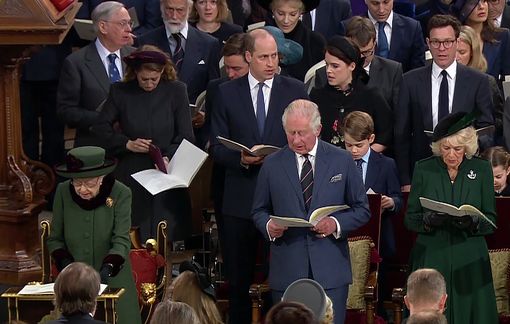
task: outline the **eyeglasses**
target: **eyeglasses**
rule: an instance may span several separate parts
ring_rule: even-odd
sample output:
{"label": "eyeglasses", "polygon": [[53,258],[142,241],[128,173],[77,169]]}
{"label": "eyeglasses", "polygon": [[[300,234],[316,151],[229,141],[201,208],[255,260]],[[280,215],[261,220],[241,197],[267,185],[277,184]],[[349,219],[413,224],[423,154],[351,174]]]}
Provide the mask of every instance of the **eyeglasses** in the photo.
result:
{"label": "eyeglasses", "polygon": [[430,40],[429,43],[432,48],[437,49],[441,47],[439,46],[443,45],[444,48],[447,49],[451,48],[456,41],[457,40],[446,40],[442,41],[436,40]]}
{"label": "eyeglasses", "polygon": [[365,58],[372,55],[374,52],[376,44],[374,42],[374,44],[371,49],[366,50],[364,51],[360,51],[360,55]]}
{"label": "eyeglasses", "polygon": [[126,29],[129,25],[129,28],[133,28],[134,24],[134,22],[133,20],[129,20],[113,21],[103,20],[106,22],[107,22],[111,23],[116,24],[122,28],[122,29]]}
{"label": "eyeglasses", "polygon": [[97,179],[88,180],[86,181],[73,179],[72,178],[71,183],[76,190],[80,189],[82,187],[89,190],[93,189],[101,182],[101,178],[95,178]]}

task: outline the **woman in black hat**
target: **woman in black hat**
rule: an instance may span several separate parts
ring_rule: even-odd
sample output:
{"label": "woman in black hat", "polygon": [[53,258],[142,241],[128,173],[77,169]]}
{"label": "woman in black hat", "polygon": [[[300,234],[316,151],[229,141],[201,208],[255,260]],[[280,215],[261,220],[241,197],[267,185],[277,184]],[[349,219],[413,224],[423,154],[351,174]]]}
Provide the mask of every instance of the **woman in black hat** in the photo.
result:
{"label": "woman in black hat", "polygon": [[310,30],[304,26],[300,18],[302,14],[310,11],[316,8],[319,4],[319,0],[257,0],[262,7],[272,13],[273,17],[270,24],[275,26],[282,30],[286,38],[294,41],[300,44],[303,48],[303,57],[298,63],[286,65],[284,70],[288,75],[303,81],[307,71],[314,65],[319,62],[324,58],[325,39],[318,33]]}
{"label": "woman in black hat", "polygon": [[71,179],[58,185],[55,195],[50,235],[46,243],[59,272],[72,262],[82,262],[90,265],[100,273],[102,283],[115,288],[124,288],[125,292],[118,302],[118,313],[120,323],[141,323],[137,296],[128,255],[131,246],[129,236],[129,232],[131,225],[131,190],[110,175],[117,165],[112,159],[105,159],[105,150],[99,147],[88,146],[71,149],[66,157],[66,162],[56,166],[55,170],[58,175]]}
{"label": "woman in black hat", "polygon": [[[493,232],[496,218],[492,171],[489,162],[474,156],[478,149],[476,130],[471,125],[475,117],[462,112],[449,115],[440,121],[434,130],[431,146],[434,156],[417,162],[414,171],[405,222],[407,228],[418,233],[414,248],[411,253],[411,271],[421,268],[435,268],[445,277],[448,298],[445,314],[449,323],[454,324],[477,323],[498,324],[498,316],[487,245],[484,236]],[[422,207],[421,197],[456,206],[473,205],[487,217],[488,221],[479,216],[452,216]]]}
{"label": "woman in black hat", "polygon": [[488,18],[488,5],[487,0],[456,0],[452,6],[451,10],[454,15],[460,20],[463,25],[467,25],[471,27],[475,30],[477,35],[483,42],[483,54],[487,61],[487,73],[499,80],[500,76],[510,75],[510,30],[496,27],[493,20]]}
{"label": "woman in black hat", "polygon": [[322,120],[321,139],[335,145],[344,147],[343,139],[340,127],[345,116],[352,111],[362,111],[368,113],[374,121],[375,133],[375,142],[371,147],[378,152],[382,152],[387,146],[391,145],[393,130],[393,123],[392,112],[382,95],[378,90],[367,87],[368,76],[363,67],[363,60],[357,47],[347,38],[340,36],[334,36],[327,43],[325,56],[328,84],[322,88],[313,88],[310,94],[310,99],[318,105]]}
{"label": "woman in black hat", "polygon": [[191,205],[188,189],[175,189],[153,196],[130,176],[131,174],[154,167],[154,162],[149,154],[149,147],[153,145],[159,148],[163,157],[169,161],[184,138],[193,143],[193,135],[190,109],[185,85],[176,79],[176,71],[167,54],[155,46],[144,45],[125,58],[127,66],[124,80],[113,84],[100,115],[100,123],[92,129],[102,140],[102,145],[110,156],[115,156],[119,161],[114,176],[129,187],[133,192],[132,215],[133,226],[139,226],[142,241],[154,236],[157,223],[162,219],[168,220],[169,236],[174,240],[183,240],[191,235]]}

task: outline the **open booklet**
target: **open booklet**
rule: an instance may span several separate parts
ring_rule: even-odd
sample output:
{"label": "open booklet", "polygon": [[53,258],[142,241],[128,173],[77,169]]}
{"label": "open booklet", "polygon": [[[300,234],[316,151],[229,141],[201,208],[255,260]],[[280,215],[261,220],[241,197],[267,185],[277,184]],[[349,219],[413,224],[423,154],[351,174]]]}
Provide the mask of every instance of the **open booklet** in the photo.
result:
{"label": "open booklet", "polygon": [[195,176],[207,158],[208,154],[192,144],[184,138],[169,163],[167,169],[167,174],[157,169],[150,169],[138,172],[130,175],[153,195],[155,195],[163,191],[175,188],[181,188],[188,187]]}
{"label": "open booklet", "polygon": [[418,197],[423,208],[438,212],[445,213],[452,216],[456,217],[460,217],[468,215],[473,216],[477,216],[490,224],[495,228],[497,228],[493,221],[488,218],[480,211],[475,207],[471,205],[464,205],[457,207],[447,203],[437,201],[422,197]]}
{"label": "open booklet", "polygon": [[347,205],[334,205],[332,206],[327,206],[315,209],[310,216],[308,221],[304,219],[300,218],[288,217],[275,216],[271,215],[270,218],[278,224],[282,226],[291,227],[314,227],[319,221],[335,212],[342,210],[348,209],[350,207]]}
{"label": "open booklet", "polygon": [[239,143],[223,137],[217,136],[218,141],[225,146],[230,149],[241,152],[242,151],[250,155],[258,157],[261,156],[265,156],[275,152],[281,148],[275,146],[269,145],[262,145],[256,149],[252,150],[245,146]]}
{"label": "open booklet", "polygon": [[[53,295],[54,293],[54,283],[48,283],[50,284],[45,284],[25,285],[18,293],[18,295]],[[100,288],[98,296],[99,294],[100,296],[107,287],[107,284],[100,284]]]}

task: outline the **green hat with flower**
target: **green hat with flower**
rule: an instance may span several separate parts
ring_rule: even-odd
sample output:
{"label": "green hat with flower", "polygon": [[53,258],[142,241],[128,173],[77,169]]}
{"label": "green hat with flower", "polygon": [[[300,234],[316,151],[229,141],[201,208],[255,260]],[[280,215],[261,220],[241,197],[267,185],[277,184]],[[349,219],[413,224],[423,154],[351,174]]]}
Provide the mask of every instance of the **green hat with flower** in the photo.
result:
{"label": "green hat with flower", "polygon": [[85,146],[72,149],[67,154],[64,162],[55,166],[55,172],[59,175],[66,178],[90,178],[97,177],[111,173],[116,168],[116,161],[113,159],[105,159],[105,149],[95,146]]}

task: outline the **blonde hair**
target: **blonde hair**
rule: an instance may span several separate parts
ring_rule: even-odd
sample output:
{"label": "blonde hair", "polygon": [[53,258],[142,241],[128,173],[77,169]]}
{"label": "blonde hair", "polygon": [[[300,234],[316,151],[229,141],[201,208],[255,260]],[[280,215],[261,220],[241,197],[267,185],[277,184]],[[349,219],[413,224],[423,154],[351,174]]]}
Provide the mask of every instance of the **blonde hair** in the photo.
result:
{"label": "blonde hair", "polygon": [[470,46],[471,52],[470,59],[467,65],[475,69],[485,73],[487,69],[487,61],[483,54],[480,40],[474,29],[469,26],[465,25],[461,27],[461,31],[459,37],[465,43]]}
{"label": "blonde hair", "polygon": [[442,143],[446,142],[452,145],[457,146],[464,146],[465,150],[465,154],[466,158],[470,159],[477,153],[478,149],[478,137],[475,128],[471,126],[465,128],[460,130],[454,134],[444,138],[432,143],[431,146],[432,151],[435,156],[440,156],[441,154],[440,147]]}
{"label": "blonde hair", "polygon": [[333,304],[330,298],[326,295],[326,311],[320,323],[321,324],[333,324],[334,322],[334,315]]}
{"label": "blonde hair", "polygon": [[[217,16],[215,20],[217,22],[224,22],[228,17],[228,6],[226,2],[226,0],[216,0],[217,2],[217,7],[218,11]],[[198,0],[193,0],[193,6],[191,6],[191,8],[188,20],[191,22],[198,22],[200,18],[198,12],[195,7],[196,4]]]}
{"label": "blonde hair", "polygon": [[298,8],[299,9],[301,13],[303,13],[305,8],[304,4],[302,0],[272,0],[270,4],[271,13],[272,12],[280,7],[282,4],[292,2],[296,3],[299,5]]}
{"label": "blonde hair", "polygon": [[136,79],[136,73],[141,70],[146,69],[159,72],[163,70],[161,77],[161,79],[166,80],[177,80],[177,74],[173,63],[170,58],[168,54],[156,46],[150,45],[143,45],[133,52],[133,53],[145,51],[153,51],[161,53],[167,57],[166,63],[163,65],[155,63],[144,63],[139,66],[135,68],[129,65],[126,66],[126,70],[124,78],[124,82],[129,81]]}
{"label": "blonde hair", "polygon": [[201,324],[223,324],[220,314],[216,306],[215,301],[200,288],[196,274],[190,271],[184,271],[176,278],[174,280],[170,288],[171,298],[174,301],[183,302],[191,306],[196,312]]}
{"label": "blonde hair", "polygon": [[164,324],[168,323],[179,324],[201,324],[196,313],[191,306],[181,302],[176,302],[169,300],[164,300],[158,304],[151,319],[150,324]]}

